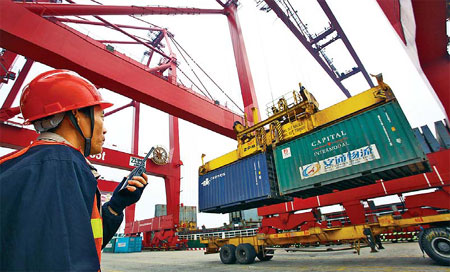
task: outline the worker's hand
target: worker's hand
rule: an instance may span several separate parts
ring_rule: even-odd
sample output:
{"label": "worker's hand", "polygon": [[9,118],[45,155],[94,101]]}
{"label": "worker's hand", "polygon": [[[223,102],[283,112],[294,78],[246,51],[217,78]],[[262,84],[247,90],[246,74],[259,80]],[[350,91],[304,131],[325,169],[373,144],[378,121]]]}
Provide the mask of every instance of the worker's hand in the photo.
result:
{"label": "worker's hand", "polygon": [[144,172],[141,176],[135,176],[130,180],[129,180],[125,190],[120,190],[120,189],[127,178],[125,177],[122,181],[116,188],[109,202],[108,203],[109,207],[119,214],[127,207],[137,202],[140,198],[144,189],[147,185],[148,177]]}
{"label": "worker's hand", "polygon": [[144,172],[142,175],[143,176],[134,176],[130,181],[129,179],[128,184],[126,187],[127,190],[131,192],[137,191],[135,190],[138,188],[142,188],[146,186],[147,185],[148,177]]}

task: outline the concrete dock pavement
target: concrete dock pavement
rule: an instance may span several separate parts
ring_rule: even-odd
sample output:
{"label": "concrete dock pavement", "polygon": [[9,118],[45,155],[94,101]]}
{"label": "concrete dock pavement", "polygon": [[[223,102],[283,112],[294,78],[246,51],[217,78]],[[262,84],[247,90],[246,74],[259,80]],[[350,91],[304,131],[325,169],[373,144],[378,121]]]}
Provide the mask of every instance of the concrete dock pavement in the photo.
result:
{"label": "concrete dock pavement", "polygon": [[257,258],[254,264],[246,265],[236,264],[228,265],[222,264],[218,254],[204,255],[204,251],[146,251],[138,253],[102,253],[102,272],[140,271],[174,271],[178,272],[193,271],[267,271],[273,272],[280,271],[284,272],[291,271],[359,271],[363,272],[380,271],[450,271],[450,267],[438,265],[425,254],[425,259],[416,241],[406,243],[384,244],[385,249],[375,253],[370,253],[370,248],[362,248],[359,257],[353,250],[329,252],[287,252],[283,250],[276,250],[272,261],[260,262]]}

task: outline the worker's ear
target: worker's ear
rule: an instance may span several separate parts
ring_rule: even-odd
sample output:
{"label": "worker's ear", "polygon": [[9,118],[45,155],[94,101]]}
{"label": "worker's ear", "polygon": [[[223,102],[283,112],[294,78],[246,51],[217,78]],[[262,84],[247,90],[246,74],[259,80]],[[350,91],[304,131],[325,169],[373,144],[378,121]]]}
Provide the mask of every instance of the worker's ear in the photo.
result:
{"label": "worker's ear", "polygon": [[81,114],[78,109],[73,109],[75,110],[71,110],[72,113],[78,123],[79,125],[81,121],[80,117],[81,119]]}
{"label": "worker's ear", "polygon": [[78,110],[80,109],[78,109],[71,110],[72,113],[75,118],[76,121],[80,127],[80,128],[84,129],[84,126],[91,123],[85,121],[89,118],[87,116],[80,111]]}

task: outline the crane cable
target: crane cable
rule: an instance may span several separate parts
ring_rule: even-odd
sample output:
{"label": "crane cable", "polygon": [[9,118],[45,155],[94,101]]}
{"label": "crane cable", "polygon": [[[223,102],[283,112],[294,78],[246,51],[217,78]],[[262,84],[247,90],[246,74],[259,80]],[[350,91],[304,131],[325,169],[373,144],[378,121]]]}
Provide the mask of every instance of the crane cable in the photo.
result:
{"label": "crane cable", "polygon": [[[213,83],[231,102],[243,113],[245,112],[238,106],[234,100],[230,98],[224,90],[213,80],[187,52],[173,37],[169,36],[169,37],[172,41],[182,56],[183,58],[191,69],[191,70],[194,74],[201,84],[205,89],[211,99],[214,100],[214,99],[208,91],[204,85],[193,70],[192,69],[182,53],[183,50],[185,53],[200,70],[210,79]],[[162,30],[162,27],[160,27],[147,21],[137,17],[133,15],[127,15],[137,20],[148,24],[154,27],[161,28]],[[179,67],[178,68],[182,73],[194,86],[198,88],[201,93],[206,96],[207,96]],[[100,5],[104,4],[100,2],[95,0],[89,0],[92,2],[96,3]],[[177,47],[180,46],[181,50]],[[67,2],[71,2],[73,1],[69,1]]]}
{"label": "crane cable", "polygon": [[[205,96],[207,96],[195,83],[192,79],[190,79],[184,71],[178,67],[178,69],[192,84]],[[212,100],[214,100],[213,98]],[[181,80],[180,81],[181,83]]]}
{"label": "crane cable", "polygon": [[[147,21],[140,18],[138,18],[134,15],[128,15],[128,16],[140,21],[148,24],[152,26],[152,27],[161,28],[162,30],[162,27],[160,27]],[[104,5],[104,4],[98,1],[94,0],[89,0],[92,2],[100,5]]]}
{"label": "crane cable", "polygon": [[236,104],[232,98],[228,96],[226,92],[213,80],[199,64],[195,61],[181,45],[172,37],[170,37],[176,47],[180,52],[182,55],[182,52],[178,49],[178,45],[183,51],[191,60],[211,81],[232,103],[243,113],[245,112]]}
{"label": "crane cable", "polygon": [[[180,53],[185,60],[188,65],[191,69],[191,70],[198,80],[205,90],[208,95],[207,95],[196,85],[194,81],[187,76],[187,74],[178,67],[178,68],[181,72],[204,96],[208,96],[212,99],[210,100],[214,100],[214,99],[210,93],[208,91],[201,80],[199,78],[197,75],[190,66],[180,50],[180,49],[177,48]],[[129,17],[131,17],[137,20],[148,24],[154,27],[155,27],[162,28],[158,26],[140,18],[138,18],[133,15],[129,15]],[[93,0],[89,0],[92,2],[96,3],[100,5],[103,5],[103,3]]]}
{"label": "crane cable", "polygon": [[[191,71],[203,87],[206,92],[213,101],[215,100],[209,92],[203,83],[193,69],[186,58],[183,53],[178,47],[177,43],[174,43],[175,46],[180,53],[182,57],[186,63],[189,67]],[[193,83],[192,80],[191,82]]]}

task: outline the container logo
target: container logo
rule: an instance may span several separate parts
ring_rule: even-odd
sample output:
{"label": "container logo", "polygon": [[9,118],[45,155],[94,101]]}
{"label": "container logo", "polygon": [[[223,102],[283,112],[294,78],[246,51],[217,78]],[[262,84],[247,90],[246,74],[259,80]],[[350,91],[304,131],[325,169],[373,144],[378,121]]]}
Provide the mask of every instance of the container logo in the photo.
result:
{"label": "container logo", "polygon": [[227,174],[223,173],[222,173],[209,177],[207,177],[202,183],[201,181],[201,185],[205,187],[206,186],[210,185],[210,184],[212,181],[225,176]]}
{"label": "container logo", "polygon": [[379,159],[381,158],[375,144],[371,144],[371,145],[340,154],[336,156],[333,156],[323,160],[309,164],[304,165],[299,168],[300,173],[302,179],[304,179],[339,170],[356,165]]}
{"label": "container logo", "polygon": [[291,152],[290,147],[288,147],[283,149],[282,150],[282,158],[285,159],[291,157]]}
{"label": "container logo", "polygon": [[348,139],[347,134],[343,129],[339,132],[330,134],[330,135],[315,140],[311,142],[311,147],[313,147],[315,157],[316,156],[323,155],[323,154],[340,149],[349,145],[347,141]]}
{"label": "container logo", "polygon": [[302,173],[302,177],[307,178],[314,176],[320,172],[321,167],[320,163],[315,162],[315,163],[310,164],[306,166],[304,166]]}
{"label": "container logo", "polygon": [[334,141],[338,141],[346,137],[347,135],[345,131],[341,130],[340,132],[334,133],[321,138],[313,141],[311,142],[311,146],[315,148],[315,149],[325,147],[331,145]]}

